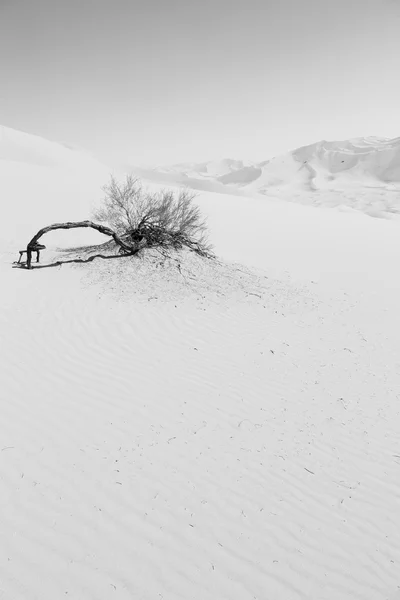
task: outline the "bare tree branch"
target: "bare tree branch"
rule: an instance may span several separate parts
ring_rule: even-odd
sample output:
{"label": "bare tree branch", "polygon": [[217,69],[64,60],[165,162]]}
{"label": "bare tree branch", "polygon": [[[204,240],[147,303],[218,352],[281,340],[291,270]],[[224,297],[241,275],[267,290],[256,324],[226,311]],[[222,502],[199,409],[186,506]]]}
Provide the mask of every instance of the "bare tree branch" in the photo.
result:
{"label": "bare tree branch", "polygon": [[87,221],[57,223],[40,229],[30,241],[27,246],[27,269],[31,268],[32,251],[34,251],[39,239],[45,234],[51,231],[59,229],[86,228],[92,228],[108,236],[111,236],[119,247],[127,254],[134,254],[140,249],[130,245],[129,245],[124,241],[111,229],[109,227],[86,220]]}

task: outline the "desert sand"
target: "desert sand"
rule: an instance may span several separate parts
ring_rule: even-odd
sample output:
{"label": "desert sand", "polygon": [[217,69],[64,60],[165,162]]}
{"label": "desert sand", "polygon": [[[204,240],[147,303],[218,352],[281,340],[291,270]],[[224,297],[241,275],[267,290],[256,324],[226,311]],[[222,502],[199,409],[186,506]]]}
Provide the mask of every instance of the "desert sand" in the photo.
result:
{"label": "desert sand", "polygon": [[[317,208],[260,197],[203,192],[197,200],[207,217],[218,260],[210,261],[182,252],[168,260],[154,250],[141,258],[114,257],[111,247],[87,248],[108,241],[98,233],[66,231],[47,235],[40,269],[13,268],[18,252],[40,227],[59,220],[88,218],[109,173],[103,166],[59,156],[57,164],[48,164],[42,147],[41,164],[16,150],[1,160],[2,227],[0,245],[1,308],[0,313],[0,540],[0,598],[6,600],[110,599],[167,600],[397,600],[400,596],[400,341],[398,333],[400,294],[398,271],[400,243],[399,222],[336,208]],[[86,259],[97,252],[110,258]]]}

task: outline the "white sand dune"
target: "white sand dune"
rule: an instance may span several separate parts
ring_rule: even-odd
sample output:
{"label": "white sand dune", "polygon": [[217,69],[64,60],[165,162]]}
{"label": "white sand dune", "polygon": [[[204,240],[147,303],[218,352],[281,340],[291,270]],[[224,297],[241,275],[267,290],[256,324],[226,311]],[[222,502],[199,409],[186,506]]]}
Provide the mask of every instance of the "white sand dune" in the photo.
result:
{"label": "white sand dune", "polygon": [[[108,180],[110,169],[83,152],[75,151],[56,143],[2,126],[0,126],[0,191],[2,218],[6,220],[7,225],[2,227],[2,241],[15,249],[17,244],[24,246],[38,229],[53,222],[68,220],[79,220],[87,218],[92,208],[102,195],[101,188]],[[68,239],[70,244],[78,241],[82,238],[80,232],[69,232]],[[85,235],[85,239],[103,239]]]}
{"label": "white sand dune", "polygon": [[[211,599],[395,600],[400,594],[400,453],[399,342],[397,327],[400,286],[396,277],[400,242],[397,223],[343,212],[204,193],[198,200],[209,217],[211,236],[220,257],[237,262],[209,262],[182,252],[169,261],[155,251],[144,258],[116,258],[108,245],[96,251],[108,257],[33,270],[11,269],[15,249],[27,242],[15,227],[13,244],[1,239],[0,388],[1,433],[0,452],[0,598],[9,599]],[[87,259],[97,250],[56,251],[56,245],[66,242],[65,232],[48,239],[43,264]],[[58,201],[46,187],[47,175],[35,192],[36,209],[43,215]],[[10,219],[11,207],[2,203],[3,218]],[[27,198],[20,198],[21,209],[29,210]]]}
{"label": "white sand dune", "polygon": [[87,153],[81,150],[73,149],[68,146],[47,140],[39,136],[30,134],[0,125],[0,160],[10,161],[42,167],[58,167],[81,170],[86,169],[96,170],[102,167],[100,163]]}
{"label": "white sand dune", "polygon": [[391,139],[372,137],[335,142],[323,141],[299,148],[285,154],[260,163],[246,164],[240,161],[229,160],[195,164],[190,163],[149,171],[142,171],[141,175],[152,181],[173,182],[187,185],[195,189],[243,195],[259,195],[317,207],[343,207],[353,209],[375,217],[391,219],[400,219],[400,138]]}

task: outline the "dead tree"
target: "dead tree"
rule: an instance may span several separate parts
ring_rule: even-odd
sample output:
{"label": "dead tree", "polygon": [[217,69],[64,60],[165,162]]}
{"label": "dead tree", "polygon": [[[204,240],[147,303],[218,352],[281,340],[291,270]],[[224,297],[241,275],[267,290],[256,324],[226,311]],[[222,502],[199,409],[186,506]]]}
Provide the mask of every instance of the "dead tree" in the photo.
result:
{"label": "dead tree", "polygon": [[34,237],[30,241],[27,246],[26,251],[21,251],[20,254],[26,252],[27,256],[27,260],[26,265],[28,269],[31,269],[32,257],[32,253],[36,251],[41,244],[38,244],[38,240],[45,234],[51,231],[59,229],[86,228],[91,228],[96,230],[105,235],[112,237],[117,245],[120,247],[120,251],[125,254],[136,254],[139,250],[138,244],[129,245],[117,234],[113,230],[106,226],[97,224],[91,221],[87,220],[86,221],[58,223],[45,227],[38,231]]}

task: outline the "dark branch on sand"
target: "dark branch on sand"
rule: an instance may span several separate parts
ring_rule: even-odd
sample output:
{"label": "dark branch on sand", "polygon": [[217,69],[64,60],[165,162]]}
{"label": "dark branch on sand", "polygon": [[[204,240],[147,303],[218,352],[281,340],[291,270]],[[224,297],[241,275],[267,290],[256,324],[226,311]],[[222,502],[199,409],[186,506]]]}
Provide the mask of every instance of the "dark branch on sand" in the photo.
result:
{"label": "dark branch on sand", "polygon": [[136,254],[140,248],[139,244],[129,245],[122,240],[120,236],[108,227],[86,220],[87,221],[58,223],[50,225],[39,230],[36,234],[30,241],[27,246],[26,252],[27,254],[27,268],[30,269],[32,260],[32,252],[37,252],[39,247],[44,247],[40,244],[38,244],[39,239],[45,234],[51,231],[59,229],[86,228],[91,228],[96,230],[105,235],[112,237],[115,242],[120,248],[120,252],[126,254]]}

